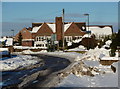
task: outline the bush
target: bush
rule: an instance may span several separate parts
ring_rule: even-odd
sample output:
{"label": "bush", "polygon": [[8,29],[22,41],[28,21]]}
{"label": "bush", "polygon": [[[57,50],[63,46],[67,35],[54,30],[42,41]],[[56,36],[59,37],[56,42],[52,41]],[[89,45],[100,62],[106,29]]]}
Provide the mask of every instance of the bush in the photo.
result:
{"label": "bush", "polygon": [[114,57],[116,54],[115,55],[116,49],[111,49],[110,54],[111,57]]}
{"label": "bush", "polygon": [[94,49],[97,45],[97,40],[96,42],[95,38],[83,38],[81,44],[88,49]]}

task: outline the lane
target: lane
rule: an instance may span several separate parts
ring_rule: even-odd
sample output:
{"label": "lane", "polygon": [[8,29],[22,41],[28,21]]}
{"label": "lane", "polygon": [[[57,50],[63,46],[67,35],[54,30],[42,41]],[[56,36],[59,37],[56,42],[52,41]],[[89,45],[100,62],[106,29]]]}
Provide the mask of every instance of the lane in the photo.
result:
{"label": "lane", "polygon": [[[39,82],[45,81],[44,80],[46,77],[47,76],[54,72],[59,71],[67,67],[70,63],[70,61],[68,59],[56,57],[46,55],[42,55],[40,54],[38,55],[33,55],[31,56],[36,56],[40,59],[43,59],[44,61],[44,65],[41,67],[39,67],[32,69],[17,71],[13,71],[3,72],[2,75],[4,83],[3,89],[4,88],[8,87],[6,88],[11,89],[12,89],[12,88],[17,86],[20,85],[24,85],[22,84],[26,85],[23,87],[28,86],[29,86],[30,83],[33,82],[31,78],[28,77],[32,75],[33,77],[35,73],[39,72],[39,74],[40,74],[38,78],[36,78],[40,81]],[[27,79],[28,82],[26,83],[25,79]],[[29,83],[29,79],[31,79],[30,81]],[[36,82],[35,80],[34,82]]]}

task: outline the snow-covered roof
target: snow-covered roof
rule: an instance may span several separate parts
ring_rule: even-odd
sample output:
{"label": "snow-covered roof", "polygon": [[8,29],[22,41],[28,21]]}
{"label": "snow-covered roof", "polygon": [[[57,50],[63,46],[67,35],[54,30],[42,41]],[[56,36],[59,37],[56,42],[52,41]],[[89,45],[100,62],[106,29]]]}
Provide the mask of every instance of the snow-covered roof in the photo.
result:
{"label": "snow-covered roof", "polygon": [[64,32],[69,28],[72,23],[67,23],[69,24],[65,24],[64,27]]}
{"label": "snow-covered roof", "polygon": [[90,34],[86,34],[81,38],[90,38],[92,36]]}
{"label": "snow-covered roof", "polygon": [[39,30],[42,25],[38,27],[33,27],[33,28],[31,32],[31,33],[35,33]]}
{"label": "snow-covered roof", "polygon": [[55,24],[53,24],[47,23],[47,25],[51,28],[54,33],[56,32],[56,28]]}
{"label": "snow-covered roof", "polygon": [[[56,32],[56,25],[54,24],[47,23],[47,25],[51,28],[54,33]],[[69,24],[65,24],[64,27],[64,32],[69,28],[72,23],[67,23]]]}
{"label": "snow-covered roof", "polygon": [[112,33],[112,28],[109,26],[100,27],[98,26],[89,26],[89,30],[87,26],[86,28],[87,32],[88,30],[92,32],[91,33],[95,34],[96,35],[111,35]]}
{"label": "snow-covered roof", "polygon": [[[47,23],[47,24],[55,34],[56,31],[56,25],[53,23]],[[31,32],[32,33],[36,33],[42,26],[42,25],[38,27],[33,27],[33,28]],[[69,24],[65,24],[64,27],[64,32],[69,28],[72,23],[67,23]]]}
{"label": "snow-covered roof", "polygon": [[[54,23],[46,23],[51,29],[55,34],[56,31],[56,24]],[[70,23],[64,24],[64,32],[71,26],[72,22]],[[40,28],[41,26],[42,28],[42,25],[38,27],[33,27],[32,32],[32,33],[36,33]]]}

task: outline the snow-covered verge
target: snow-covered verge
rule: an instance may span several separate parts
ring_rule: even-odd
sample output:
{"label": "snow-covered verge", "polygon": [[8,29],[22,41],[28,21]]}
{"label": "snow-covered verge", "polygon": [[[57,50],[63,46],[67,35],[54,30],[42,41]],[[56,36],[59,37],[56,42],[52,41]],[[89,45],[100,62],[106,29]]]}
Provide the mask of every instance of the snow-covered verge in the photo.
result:
{"label": "snow-covered verge", "polygon": [[105,66],[101,65],[98,61],[89,60],[85,60],[83,61],[79,61],[74,63],[72,67],[68,70],[61,73],[60,72],[60,77],[62,77],[63,81],[62,79],[58,85],[55,86],[58,87],[118,87],[118,62],[114,62],[116,63],[112,64],[113,68],[115,71],[112,70],[111,66]]}
{"label": "snow-covered verge", "polygon": [[87,51],[85,47],[81,45],[80,46],[75,48],[66,50],[67,51]]}
{"label": "snow-covered verge", "polygon": [[100,60],[100,58],[102,58],[104,56],[108,56],[109,58],[109,51],[111,50],[107,50],[103,48],[98,49],[100,48],[96,47],[95,49],[91,49],[87,52],[84,54],[84,58],[87,58],[87,60]]}
{"label": "snow-covered verge", "polygon": [[[74,55],[76,63],[75,61],[68,69],[64,71],[59,74],[61,79],[59,84],[55,86],[58,87],[118,87],[118,62],[116,62],[111,65],[105,65],[107,66],[101,65],[99,61],[103,59],[112,60],[117,60],[115,59],[119,57],[110,57],[109,54],[109,50],[108,50],[104,48],[94,48],[96,49],[91,49],[86,52],[85,54],[81,55],[82,54],[78,55],[75,56]],[[69,54],[72,55],[72,54],[73,53]]]}
{"label": "snow-covered verge", "polygon": [[52,52],[48,52],[45,50],[44,50],[37,52],[33,52],[30,50],[25,50],[21,52],[14,52],[14,54],[41,54],[53,56],[66,58],[73,62],[74,60],[75,62],[75,58],[79,58],[83,55],[82,54],[74,52],[65,52],[61,51],[57,52],[59,51]]}
{"label": "snow-covered verge", "polygon": [[23,46],[13,46],[14,49],[47,49],[47,47],[35,47]]}
{"label": "snow-covered verge", "polygon": [[0,52],[3,51],[8,51],[8,48],[0,48]]}
{"label": "snow-covered verge", "polygon": [[113,73],[109,74],[97,75],[93,77],[87,76],[78,77],[76,76],[77,75],[71,74],[68,76],[59,84],[58,85],[57,87],[118,87],[118,75],[116,74],[111,74]]}
{"label": "snow-covered verge", "polygon": [[[20,68],[23,68],[28,66],[33,65],[39,62],[40,60],[39,61],[37,60],[38,58],[33,56],[27,55],[19,55],[19,56],[12,58],[10,58],[6,60],[0,60],[0,71],[4,71],[13,70]],[[42,60],[42,59],[41,58],[41,60]]]}
{"label": "snow-covered verge", "polygon": [[2,57],[4,55],[9,55],[10,54],[8,50],[8,48],[0,48],[0,57]]}

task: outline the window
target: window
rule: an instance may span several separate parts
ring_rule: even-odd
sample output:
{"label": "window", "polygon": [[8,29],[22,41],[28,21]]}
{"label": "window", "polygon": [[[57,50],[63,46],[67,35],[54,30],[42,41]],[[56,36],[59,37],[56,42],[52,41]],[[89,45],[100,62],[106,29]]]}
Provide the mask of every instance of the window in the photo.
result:
{"label": "window", "polygon": [[39,41],[39,39],[40,38],[36,37],[36,41]]}
{"label": "window", "polygon": [[69,41],[69,37],[67,37],[67,41]]}

